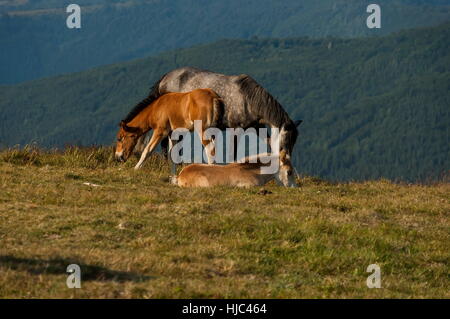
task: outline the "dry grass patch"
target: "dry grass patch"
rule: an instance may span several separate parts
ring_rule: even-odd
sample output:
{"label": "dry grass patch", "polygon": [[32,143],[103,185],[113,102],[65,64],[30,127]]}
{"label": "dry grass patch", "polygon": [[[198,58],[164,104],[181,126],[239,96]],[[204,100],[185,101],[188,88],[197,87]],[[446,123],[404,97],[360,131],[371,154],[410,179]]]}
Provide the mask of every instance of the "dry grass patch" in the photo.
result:
{"label": "dry grass patch", "polygon": [[[181,189],[167,183],[168,167],[159,156],[153,156],[143,169],[137,172],[132,169],[134,163],[119,164],[114,161],[111,147],[96,148],[70,148],[64,151],[43,151],[35,148],[3,150],[0,154],[1,191],[0,196],[0,297],[66,298],[71,297],[94,298],[248,298],[397,297],[449,297],[449,239],[450,186],[447,182],[430,186],[395,184],[385,180],[360,183],[337,184],[310,178],[302,178],[300,189],[287,189],[270,184],[265,187],[270,193],[260,192],[260,188],[243,189],[220,187],[208,189]],[[72,263],[80,264],[82,271],[82,289],[67,289],[65,268]],[[382,289],[366,288],[367,265],[377,263],[382,269]]]}

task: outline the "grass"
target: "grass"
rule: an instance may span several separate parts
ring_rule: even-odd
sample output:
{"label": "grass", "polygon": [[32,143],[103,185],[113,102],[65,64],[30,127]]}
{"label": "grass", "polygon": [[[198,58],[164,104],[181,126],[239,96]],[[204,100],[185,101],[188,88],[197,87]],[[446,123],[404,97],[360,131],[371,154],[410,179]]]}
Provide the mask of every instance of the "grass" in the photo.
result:
{"label": "grass", "polygon": [[[239,189],[235,188],[181,189],[167,183],[168,168],[159,156],[153,156],[143,169],[137,172],[132,169],[135,160],[122,164],[114,162],[112,148],[69,148],[63,151],[44,151],[30,147],[23,149],[8,149],[0,152],[0,243],[0,298],[293,298],[449,298],[450,206],[450,184],[418,185],[392,183],[386,180],[339,184],[306,177],[300,180],[301,188],[289,189],[270,184],[263,188],[270,192],[260,192],[261,188]],[[66,267],[72,263],[80,264],[82,275],[82,289],[68,289]],[[366,267],[374,263],[381,267],[382,289],[368,289]],[[92,183],[100,186],[90,186],[83,183]]]}

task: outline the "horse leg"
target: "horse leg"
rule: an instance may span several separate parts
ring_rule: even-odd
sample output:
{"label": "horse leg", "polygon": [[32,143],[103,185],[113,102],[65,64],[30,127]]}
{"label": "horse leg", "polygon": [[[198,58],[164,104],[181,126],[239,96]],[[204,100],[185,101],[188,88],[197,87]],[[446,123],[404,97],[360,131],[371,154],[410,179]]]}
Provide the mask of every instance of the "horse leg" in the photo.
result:
{"label": "horse leg", "polygon": [[136,165],[134,169],[136,170],[142,167],[143,164],[146,159],[153,151],[161,140],[166,136],[163,132],[164,131],[159,131],[155,130],[153,134],[151,139],[145,148],[138,163]]}
{"label": "horse leg", "polygon": [[134,148],[133,152],[136,156],[140,156],[142,153],[145,147],[145,142],[146,134],[142,134],[138,139],[135,147]]}
{"label": "horse leg", "polygon": [[[241,136],[236,135],[235,137],[234,135],[234,148],[233,161],[236,162],[238,161],[238,149]],[[244,155],[245,157],[245,152]]]}
{"label": "horse leg", "polygon": [[176,176],[176,165],[173,161],[171,155],[171,153],[172,149],[177,142],[169,138],[168,141],[169,145],[168,154],[168,159],[170,167],[171,172],[171,176]]}
{"label": "horse leg", "polygon": [[162,154],[164,158],[169,159],[170,156],[169,153],[168,149],[169,139],[168,137],[164,138],[163,138],[161,142],[161,148]]}
{"label": "horse leg", "polygon": [[206,154],[207,156],[208,164],[213,164],[215,160],[215,144],[213,139],[209,140],[202,140],[202,143],[205,149]]}
{"label": "horse leg", "polygon": [[205,140],[204,137],[204,133],[203,128],[199,128],[196,130],[198,134],[202,144],[205,149],[206,154],[207,156],[208,164],[210,164],[214,163],[214,159],[215,153],[214,143],[213,139],[209,140]]}

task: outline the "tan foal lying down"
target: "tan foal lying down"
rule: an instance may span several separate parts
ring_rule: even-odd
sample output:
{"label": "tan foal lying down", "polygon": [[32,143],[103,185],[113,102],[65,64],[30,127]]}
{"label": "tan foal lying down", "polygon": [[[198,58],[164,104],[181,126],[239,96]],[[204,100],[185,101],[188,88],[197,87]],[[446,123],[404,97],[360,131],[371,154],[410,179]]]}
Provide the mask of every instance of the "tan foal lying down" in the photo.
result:
{"label": "tan foal lying down", "polygon": [[245,187],[256,186],[261,186],[274,179],[280,184],[291,187],[297,186],[293,172],[293,168],[290,160],[286,157],[286,153],[282,151],[279,158],[275,155],[260,155],[257,157],[271,157],[275,160],[279,160],[279,169],[275,173],[269,174],[262,174],[260,169],[264,166],[268,166],[271,164],[264,164],[260,162],[256,163],[249,163],[248,157],[244,163],[234,163],[226,165],[193,164],[183,168],[178,177],[172,178],[172,183],[182,187],[209,187],[222,185],[229,186]]}

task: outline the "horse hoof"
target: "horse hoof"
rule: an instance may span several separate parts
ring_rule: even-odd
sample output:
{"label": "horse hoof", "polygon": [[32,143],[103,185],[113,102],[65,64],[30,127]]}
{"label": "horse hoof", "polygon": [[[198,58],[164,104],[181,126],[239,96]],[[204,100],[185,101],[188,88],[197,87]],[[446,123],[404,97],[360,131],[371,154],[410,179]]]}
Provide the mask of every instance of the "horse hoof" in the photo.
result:
{"label": "horse hoof", "polygon": [[172,176],[169,176],[169,182],[174,185],[178,185],[178,180],[176,175]]}

